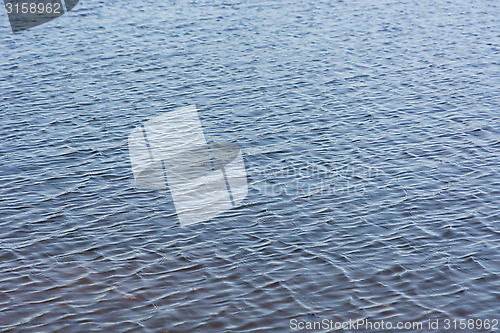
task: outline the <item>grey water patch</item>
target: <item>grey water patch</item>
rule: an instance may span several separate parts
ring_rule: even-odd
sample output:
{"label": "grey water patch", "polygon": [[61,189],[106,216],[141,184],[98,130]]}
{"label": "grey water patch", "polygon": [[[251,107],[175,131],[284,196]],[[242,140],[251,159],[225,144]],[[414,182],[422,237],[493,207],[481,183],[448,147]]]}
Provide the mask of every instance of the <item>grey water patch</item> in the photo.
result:
{"label": "grey water patch", "polygon": [[26,30],[53,20],[63,15],[74,8],[78,4],[79,0],[4,0],[4,4],[7,12],[11,28],[14,33]]}

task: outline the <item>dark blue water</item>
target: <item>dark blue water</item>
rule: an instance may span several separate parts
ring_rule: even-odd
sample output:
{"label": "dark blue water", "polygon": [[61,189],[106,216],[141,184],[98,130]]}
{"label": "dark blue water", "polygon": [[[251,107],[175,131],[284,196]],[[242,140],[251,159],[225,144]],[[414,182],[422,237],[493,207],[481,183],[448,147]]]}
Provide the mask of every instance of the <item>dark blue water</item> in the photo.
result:
{"label": "dark blue water", "polygon": [[[12,34],[5,11],[0,11],[0,331],[13,332],[291,332],[290,321],[361,320],[394,322],[440,320],[440,332],[446,319],[500,319],[500,96],[500,7],[496,1],[267,1],[110,1],[82,0],[74,10],[55,20],[22,33]],[[127,135],[144,121],[172,109],[196,103],[207,139],[236,142],[243,150],[250,190],[243,204],[210,221],[180,228],[169,192],[136,189],[127,148]],[[465,331],[492,332],[474,327]]]}

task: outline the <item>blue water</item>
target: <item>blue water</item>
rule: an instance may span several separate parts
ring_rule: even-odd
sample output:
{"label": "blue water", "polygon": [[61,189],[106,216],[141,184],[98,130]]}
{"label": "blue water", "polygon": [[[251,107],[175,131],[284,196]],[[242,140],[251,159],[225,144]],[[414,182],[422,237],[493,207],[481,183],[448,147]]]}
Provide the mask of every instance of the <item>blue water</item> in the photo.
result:
{"label": "blue water", "polygon": [[[315,322],[323,320],[418,321],[440,320],[440,331],[445,319],[500,319],[500,95],[500,7],[496,1],[265,1],[112,1],[82,0],[74,10],[53,21],[21,33],[12,34],[5,11],[0,11],[0,332],[290,332],[290,320]],[[191,103],[197,106],[207,140],[236,142],[243,151],[250,192],[241,205],[210,221],[180,228],[169,192],[136,189],[129,159],[127,136],[135,127],[160,114]],[[493,332],[475,327],[466,331]]]}

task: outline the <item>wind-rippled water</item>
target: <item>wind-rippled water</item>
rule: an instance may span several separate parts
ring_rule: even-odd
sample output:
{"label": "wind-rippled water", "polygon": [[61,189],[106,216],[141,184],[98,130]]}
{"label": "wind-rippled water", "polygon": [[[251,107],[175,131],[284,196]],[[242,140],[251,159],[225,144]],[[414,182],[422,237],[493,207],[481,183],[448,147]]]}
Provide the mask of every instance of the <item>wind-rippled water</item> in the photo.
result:
{"label": "wind-rippled water", "polygon": [[[9,332],[291,332],[290,320],[309,321],[333,320],[414,321],[500,317],[500,187],[499,174],[500,126],[499,109],[500,9],[497,1],[267,1],[110,1],[82,0],[74,10],[50,23],[12,35],[5,12],[0,14],[0,157],[0,331]],[[241,205],[210,221],[181,229],[169,192],[136,189],[129,160],[127,136],[136,126],[165,111],[196,103],[207,139],[235,142],[243,149],[250,192]]]}

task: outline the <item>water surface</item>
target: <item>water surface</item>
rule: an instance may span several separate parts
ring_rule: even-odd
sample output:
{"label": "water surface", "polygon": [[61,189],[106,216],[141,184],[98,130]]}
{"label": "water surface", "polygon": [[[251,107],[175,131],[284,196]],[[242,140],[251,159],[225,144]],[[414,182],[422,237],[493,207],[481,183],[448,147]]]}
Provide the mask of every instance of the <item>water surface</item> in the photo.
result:
{"label": "water surface", "polygon": [[[71,12],[47,24],[16,34],[11,33],[5,12],[0,15],[0,231],[0,331],[13,332],[290,332],[290,319],[305,321],[335,320],[416,321],[499,317],[500,293],[499,159],[500,137],[499,99],[500,11],[497,1],[440,1],[313,1],[112,1],[83,0]],[[169,192],[136,189],[128,156],[127,135],[139,124],[166,111],[196,103],[207,140],[233,142],[242,147],[250,189],[243,204],[208,222],[180,228]]]}

